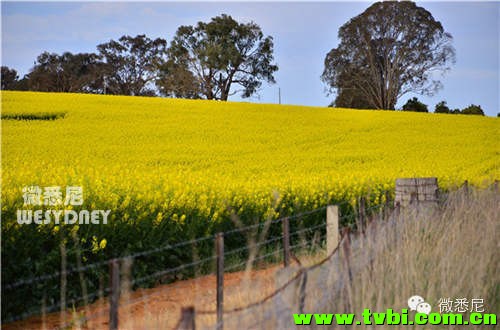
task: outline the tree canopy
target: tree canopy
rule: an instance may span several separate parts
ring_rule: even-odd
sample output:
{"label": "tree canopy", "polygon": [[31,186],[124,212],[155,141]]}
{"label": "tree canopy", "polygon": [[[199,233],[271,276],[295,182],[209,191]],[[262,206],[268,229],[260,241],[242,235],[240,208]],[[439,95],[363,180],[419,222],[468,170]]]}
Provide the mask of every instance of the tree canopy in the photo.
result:
{"label": "tree canopy", "polygon": [[19,77],[17,71],[6,66],[1,66],[1,90],[9,90],[16,89]]}
{"label": "tree canopy", "polygon": [[[272,74],[279,69],[273,62],[273,39],[269,36],[265,37],[259,26],[254,23],[239,23],[230,16],[224,14],[213,18],[208,23],[198,22],[196,26],[183,26],[179,27],[168,49],[168,60],[162,67],[161,79],[158,80],[157,84],[163,94],[176,97],[199,98],[222,100],[227,100],[230,95],[241,93],[242,97],[248,97],[254,94],[264,81],[271,83],[276,82]],[[232,89],[236,84],[240,89]]]}
{"label": "tree canopy", "polygon": [[424,112],[428,112],[428,108],[427,105],[419,101],[417,97],[414,97],[410,99],[402,106],[402,110],[405,111]]}
{"label": "tree canopy", "polygon": [[112,40],[97,46],[100,55],[104,60],[105,64],[103,72],[106,94],[135,95],[155,95],[154,83],[158,77],[158,68],[165,61],[167,43],[164,39],[158,38],[153,40],[143,35],[138,35],[134,37],[124,35],[118,41]]}
{"label": "tree canopy", "polygon": [[389,1],[375,3],[366,10],[343,25],[339,30],[340,45],[329,52],[325,58],[322,79],[331,92],[336,91],[338,95],[359,95],[363,101],[367,102],[366,107],[381,109],[394,109],[398,99],[409,92],[431,95],[441,87],[440,81],[435,80],[435,72],[444,72],[454,60],[455,51],[451,44],[452,36],[445,31],[441,23],[435,20],[430,12],[412,2],[406,1],[399,2]]}
{"label": "tree canopy", "polygon": [[483,115],[484,117],[484,112],[481,107],[482,106],[472,104],[462,110],[461,112],[462,114],[477,115]]}
{"label": "tree canopy", "polygon": [[27,76],[27,83],[30,90],[50,92],[75,92],[98,93],[101,88],[102,84],[100,73],[101,65],[99,58],[96,54],[86,53],[73,54],[69,52],[65,52],[60,55],[53,53],[44,52],[38,56],[34,66]]}
{"label": "tree canopy", "polygon": [[441,101],[435,105],[435,113],[451,113],[451,111],[449,107],[447,106],[447,102],[445,101]]}

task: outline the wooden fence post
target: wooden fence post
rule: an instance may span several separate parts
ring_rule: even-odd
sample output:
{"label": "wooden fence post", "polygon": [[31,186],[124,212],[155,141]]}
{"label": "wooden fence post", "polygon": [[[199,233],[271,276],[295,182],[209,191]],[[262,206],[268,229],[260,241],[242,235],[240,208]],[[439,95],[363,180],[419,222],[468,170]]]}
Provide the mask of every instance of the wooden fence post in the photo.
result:
{"label": "wooden fence post", "polygon": [[223,302],[224,272],[224,234],[219,232],[216,236],[216,243],[217,265],[217,298],[216,296],[217,304],[217,330],[223,330]]}
{"label": "wooden fence post", "polygon": [[118,311],[120,292],[120,276],[119,263],[118,259],[114,259],[110,261],[109,266],[110,290],[111,290],[109,300],[109,306],[110,304],[109,313],[109,330],[117,330],[119,322],[118,315]]}
{"label": "wooden fence post", "polygon": [[290,264],[290,247],[289,226],[289,220],[288,218],[284,218],[282,222],[283,238],[283,242],[284,262],[284,267],[288,267]]}
{"label": "wooden fence post", "polygon": [[303,271],[302,277],[301,280],[299,295],[299,313],[304,313],[305,303],[306,294],[307,278],[307,271]]}
{"label": "wooden fence post", "polygon": [[181,319],[178,326],[177,330],[195,330],[196,326],[195,325],[195,310],[194,306],[190,306],[181,309]]}
{"label": "wooden fence post", "polygon": [[327,220],[326,218],[327,225],[326,229],[327,233],[327,256],[330,256],[337,247],[339,243],[339,211],[338,206],[334,205],[329,205],[326,210],[327,216]]}

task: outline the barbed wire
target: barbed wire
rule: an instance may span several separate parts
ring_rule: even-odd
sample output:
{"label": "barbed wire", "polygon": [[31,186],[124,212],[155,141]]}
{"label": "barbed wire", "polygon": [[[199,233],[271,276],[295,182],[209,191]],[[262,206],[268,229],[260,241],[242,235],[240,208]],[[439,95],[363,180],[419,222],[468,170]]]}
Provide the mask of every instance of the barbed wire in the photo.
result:
{"label": "barbed wire", "polygon": [[[122,307],[128,306],[134,304],[148,300],[155,296],[159,295],[169,288],[165,288],[165,289],[153,292],[153,293],[145,296],[128,301],[125,305],[122,305]],[[253,259],[253,262],[261,260],[271,256],[276,255],[283,251],[283,247],[278,249],[270,253],[265,254],[257,257]],[[291,246],[291,248],[294,247],[303,246],[308,244],[308,242],[302,242],[302,243]],[[207,258],[203,260],[199,261],[202,262],[209,260],[207,259],[212,259],[216,257],[211,257],[213,258]],[[192,264],[190,264],[186,266],[191,266],[195,263],[190,263]],[[86,321],[90,320],[92,318],[86,318]],[[173,270],[174,269],[170,269],[166,271]],[[246,264],[247,262],[243,263],[241,264]],[[134,284],[134,281],[130,282]],[[197,313],[199,313],[198,310]]]}
{"label": "barbed wire", "polygon": [[[55,278],[63,274],[68,275],[77,272],[81,272],[108,264],[110,260],[102,261],[80,267],[75,267],[65,271],[58,271],[52,274],[47,274],[21,280],[3,287],[6,290],[10,290],[23,285],[31,284],[39,280],[46,280]],[[161,247],[135,253],[117,258],[113,258],[118,260],[131,259],[148,255],[166,250],[194,244],[214,238],[216,236],[212,235],[173,244],[168,244]],[[193,267],[198,265],[215,259],[217,256],[212,256],[186,264],[154,273],[131,281],[131,285],[142,283],[150,279],[178,271],[189,267]],[[252,247],[259,247],[282,239],[282,235],[265,241],[256,243],[251,246],[247,246],[226,252],[224,256],[235,254],[249,249]],[[271,224],[280,222],[284,219],[295,219],[323,211],[327,209],[327,205],[320,208],[283,218],[272,220]],[[224,233],[224,235],[240,232],[265,225],[266,221],[255,224],[230,230]],[[318,225],[298,230],[289,234],[291,236],[321,228],[326,226],[326,222]],[[284,248],[280,248],[272,252],[254,258],[252,262],[258,261],[274,255],[277,256]],[[84,296],[71,299],[72,303],[88,299],[92,299],[103,292],[97,292]],[[9,322],[25,318],[34,314],[34,310],[17,317],[8,320]],[[227,271],[240,267],[248,263],[247,261],[231,266],[224,270]],[[365,213],[375,209],[384,208],[384,205],[375,205],[365,209]],[[49,312],[60,307],[60,303],[48,306],[45,310]],[[344,221],[360,216],[357,214],[351,214],[340,218]],[[310,242],[304,242],[290,246],[291,249],[307,245]],[[317,265],[318,266],[327,261],[332,255],[330,255]],[[347,226],[352,229],[356,223],[352,223]],[[198,311],[198,313],[209,313],[212,311]],[[103,293],[110,293],[109,287]],[[322,235],[319,240],[323,240],[326,236]],[[224,311],[224,313],[228,313],[232,311]],[[342,236],[339,246],[344,237]],[[296,274],[297,279],[299,274]]]}
{"label": "barbed wire", "polygon": [[[263,305],[283,291],[294,282],[300,279],[300,277],[321,266],[332,258],[337,253],[339,248],[343,243],[345,235],[351,235],[348,233],[341,237],[337,247],[332,253],[321,261],[309,267],[299,269],[296,274],[283,285],[272,293],[257,302],[241,307],[223,311],[224,314],[230,314],[238,312],[243,312],[255,307]],[[276,312],[276,308],[264,309],[268,312],[264,319],[256,322],[247,328],[253,329],[258,325],[268,321],[275,316],[280,314]],[[300,246],[305,246],[311,243],[306,241],[301,243],[290,246],[291,249]],[[217,312],[215,311],[201,311],[197,310],[197,313],[204,315],[205,314],[212,314]],[[356,276],[358,272],[362,270],[365,267],[361,267],[352,275]],[[344,281],[340,281],[341,287],[336,289],[339,290],[345,285]],[[217,324],[213,327],[216,329],[218,324],[222,324],[228,320],[224,320]],[[351,218],[356,218],[355,214],[348,217]],[[327,303],[327,301],[319,306],[322,307]],[[352,224],[347,228],[352,228],[354,224]],[[284,308],[283,311],[288,311],[288,308]],[[327,297],[329,295],[322,294]]]}
{"label": "barbed wire", "polygon": [[289,234],[290,236],[291,237],[295,235],[302,234],[300,233],[310,232],[320,228],[325,227],[326,229],[327,225],[325,221],[324,223],[318,224],[319,225],[309,227],[292,232]]}
{"label": "barbed wire", "polygon": [[[263,304],[274,297],[278,294],[283,291],[296,280],[306,272],[317,267],[322,264],[329,260],[332,256],[336,254],[344,239],[345,235],[342,235],[336,248],[321,262],[312,266],[300,268],[295,275],[279,288],[272,293],[268,295],[264,298],[256,302],[241,307],[233,308],[229,310],[224,310],[223,313],[227,314],[244,311],[244,310],[258,306]],[[196,313],[201,314],[215,314],[218,312],[215,310],[197,310]]]}
{"label": "barbed wire", "polygon": [[[10,290],[19,287],[19,286],[31,284],[38,281],[43,281],[56,278],[64,274],[69,275],[78,272],[83,272],[95,268],[109,264],[110,261],[115,260],[133,259],[149,255],[171,249],[173,249],[197,243],[215,238],[215,234],[210,236],[202,237],[173,244],[167,244],[160,247],[127,255],[96,262],[80,267],[74,267],[64,271],[57,271],[50,274],[45,274],[33,277],[22,279],[10,284],[3,286],[3,290]],[[326,209],[327,206],[290,216],[277,219],[270,222],[272,224],[280,222],[285,218],[292,219],[299,218],[308,215],[313,214]],[[259,223],[226,231],[223,235],[228,235],[239,232],[245,231],[262,226],[267,222],[259,222]]]}
{"label": "barbed wire", "polygon": [[94,263],[81,267],[71,268],[63,272],[61,271],[57,271],[51,274],[42,275],[26,279],[20,280],[12,284],[4,286],[4,290],[8,290],[16,288],[22,285],[31,284],[37,281],[42,281],[58,277],[63,274],[63,273],[67,275],[72,274],[76,272],[82,272],[94,268],[109,264],[110,261],[115,260],[135,259],[135,258],[148,255],[159,252],[184,246],[189,245],[210,239],[214,238],[213,234],[212,236],[204,237],[181,242],[174,244],[168,244],[158,248],[151,249],[146,251],[134,253],[129,255],[98,262]]}
{"label": "barbed wire", "polygon": [[57,278],[63,274],[68,275],[72,274],[76,272],[83,272],[90,269],[97,268],[101,266],[109,264],[109,260],[106,261],[102,261],[91,264],[85,266],[72,268],[66,271],[57,271],[53,273],[33,277],[21,280],[8,285],[2,287],[3,290],[10,290],[18,287],[24,285],[31,284],[37,281],[42,281]]}
{"label": "barbed wire", "polygon": [[[59,301],[49,306],[45,307],[41,306],[30,310],[14,317],[9,318],[1,321],[4,323],[15,322],[37,314],[41,311],[43,313],[49,313],[57,311],[61,309],[61,302]],[[88,301],[92,299],[111,292],[111,289],[108,287],[98,291],[86,295],[73,298],[69,299],[67,303],[71,304],[75,304],[77,302],[84,301]]]}
{"label": "barbed wire", "polygon": [[[288,286],[303,275],[327,262],[331,257],[337,253],[339,248],[343,243],[345,236],[346,235],[342,234],[336,249],[328,256],[320,262],[308,267],[302,268],[288,281],[281,287],[261,300],[243,307],[234,308],[229,310],[223,310],[224,314],[230,314],[243,311],[258,306],[262,305],[276,296]],[[303,232],[326,226],[326,223],[312,227],[303,229],[290,233],[290,235],[296,235]],[[259,260],[268,257],[272,255],[276,255],[284,249],[282,248],[272,252],[256,258],[253,261]],[[387,208],[383,205],[375,205],[364,209],[365,213],[374,210],[379,210]],[[259,246],[282,239],[282,235],[262,242],[256,243],[256,246]],[[229,255],[244,251],[249,249],[249,247],[243,247],[228,252],[223,255]],[[355,214],[340,218],[344,221],[358,218],[357,210],[355,210]],[[290,246],[290,249],[310,244],[310,242],[302,241],[301,243]],[[346,285],[346,281],[339,280],[336,289],[340,290]],[[328,299],[321,299],[323,301],[318,305],[320,309],[329,303]],[[217,311],[197,311],[196,312],[202,315],[213,314]],[[355,267],[358,269],[353,272],[353,276],[355,276],[366,267],[365,266],[361,267]],[[357,223],[349,223],[346,227],[350,229],[356,228]],[[140,300],[144,300],[156,295],[155,293],[139,299]],[[264,223],[255,224],[250,226],[254,228],[263,225]],[[200,261],[200,263],[206,260],[216,258],[213,256]],[[147,276],[148,277],[153,276],[156,274],[164,272],[163,271]],[[272,221],[276,223],[285,218]],[[165,271],[176,270],[178,267],[172,269],[168,269]],[[240,266],[248,263],[248,261],[240,264]],[[325,294],[322,296],[328,298],[328,295]],[[326,235],[321,235],[322,240]],[[257,325],[264,321],[255,323]],[[135,303],[138,299],[131,302]],[[307,214],[311,214],[312,211],[307,213]],[[236,229],[241,231],[241,228]],[[192,264],[186,266],[193,266]],[[325,207],[321,209],[327,209]]]}
{"label": "barbed wire", "polygon": [[208,261],[214,260],[218,257],[214,255],[200,260],[198,260],[187,264],[183,264],[177,267],[171,268],[148,275],[135,280],[131,281],[132,286],[133,285],[144,282],[150,279],[154,278],[168,274],[184,269],[191,267],[196,266],[200,264],[205,263]]}

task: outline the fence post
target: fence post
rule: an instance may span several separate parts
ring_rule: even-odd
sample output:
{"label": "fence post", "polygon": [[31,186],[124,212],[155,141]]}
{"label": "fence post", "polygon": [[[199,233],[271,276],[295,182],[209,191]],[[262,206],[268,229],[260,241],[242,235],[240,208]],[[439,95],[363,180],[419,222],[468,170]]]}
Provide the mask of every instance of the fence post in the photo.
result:
{"label": "fence post", "polygon": [[194,306],[190,306],[181,309],[181,318],[177,330],[195,330],[195,310]]}
{"label": "fence post", "polygon": [[216,296],[217,304],[217,330],[223,330],[223,298],[224,276],[224,234],[219,232],[216,236],[216,243],[217,265],[217,298]]}
{"label": "fence post", "polygon": [[439,187],[437,177],[428,177],[426,178],[400,178],[396,179],[395,196],[395,203],[400,202],[401,211],[405,211],[409,209],[418,211],[423,210],[432,210],[438,206],[438,195]]}
{"label": "fence post", "polygon": [[307,278],[307,271],[303,271],[302,278],[300,286],[299,297],[299,313],[303,314],[304,313],[305,303],[306,294]]}
{"label": "fence post", "polygon": [[109,310],[109,330],[117,330],[119,321],[118,318],[118,310],[120,291],[120,278],[119,263],[118,259],[114,259],[110,261],[109,266],[110,289],[111,289],[109,300],[110,307]]}
{"label": "fence post", "polygon": [[366,201],[365,197],[361,197],[359,203],[359,229],[363,235],[365,235],[366,215]]}
{"label": "fence post", "polygon": [[329,205],[326,210],[327,216],[327,225],[326,229],[327,233],[327,256],[330,256],[337,247],[339,243],[339,211],[338,206],[334,205]]}
{"label": "fence post", "polygon": [[285,268],[289,266],[290,264],[290,247],[289,226],[289,219],[285,217],[282,221],[283,238],[283,242],[284,262],[284,266]]}

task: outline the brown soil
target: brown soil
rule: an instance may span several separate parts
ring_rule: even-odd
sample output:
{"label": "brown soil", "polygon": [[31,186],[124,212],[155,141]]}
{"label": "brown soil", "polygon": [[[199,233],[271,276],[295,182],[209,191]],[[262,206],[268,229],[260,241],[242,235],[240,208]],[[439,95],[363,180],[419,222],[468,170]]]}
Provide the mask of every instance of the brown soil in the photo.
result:
{"label": "brown soil", "polygon": [[[179,321],[181,307],[194,306],[197,311],[207,310],[212,312],[216,307],[216,279],[214,275],[210,275],[199,278],[181,281],[148,289],[140,289],[121,296],[119,314],[119,329],[173,329]],[[107,298],[103,298],[87,306],[78,308],[75,312],[54,313],[43,316],[36,316],[20,321],[2,325],[4,330],[33,329],[56,329],[67,323],[66,329],[109,329],[109,306]],[[233,308],[246,305],[254,301],[258,301],[274,291],[274,273],[280,266],[276,266],[268,268],[249,272],[225,273],[224,278],[224,305]],[[214,324],[216,314],[198,315],[202,322],[206,324]],[[84,315],[88,321],[78,326],[78,319],[82,320]]]}

